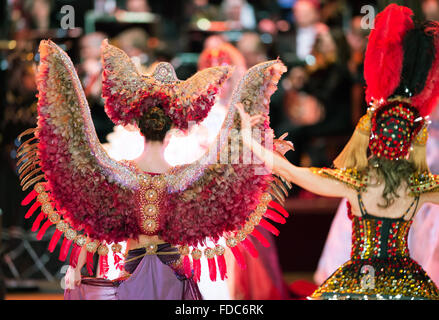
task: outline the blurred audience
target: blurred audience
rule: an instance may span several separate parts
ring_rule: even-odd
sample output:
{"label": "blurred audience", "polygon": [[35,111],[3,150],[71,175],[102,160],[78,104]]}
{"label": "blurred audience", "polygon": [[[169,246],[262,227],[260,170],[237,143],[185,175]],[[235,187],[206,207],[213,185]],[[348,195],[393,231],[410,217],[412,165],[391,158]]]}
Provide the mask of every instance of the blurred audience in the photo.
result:
{"label": "blurred audience", "polygon": [[237,47],[244,57],[246,61],[247,69],[257,64],[267,60],[267,54],[266,49],[260,38],[259,34],[255,32],[244,32],[241,37],[237,43]]}
{"label": "blurred audience", "polygon": [[319,26],[321,25],[320,20],[320,3],[316,0],[297,0],[292,7],[293,17],[293,26],[285,32],[280,32],[275,40],[276,46],[276,51],[282,60],[286,62],[289,67],[299,64],[304,61],[311,52],[317,36]]}
{"label": "blurred audience", "polygon": [[104,103],[101,94],[102,70],[100,53],[100,49],[102,41],[107,38],[106,34],[99,32],[84,35],[80,40],[80,62],[77,66],[78,71],[78,75],[82,83],[91,111],[92,118],[95,126],[98,137],[101,142],[105,142],[107,134],[112,131],[113,125],[104,111]]}
{"label": "blurred audience", "polygon": [[256,22],[255,13],[252,5],[251,5],[245,0],[223,0],[221,6],[223,18],[228,24],[231,29],[244,29],[253,30],[256,26]]}
{"label": "blurred audience", "polygon": [[439,1],[437,0],[422,0],[422,7],[423,15],[424,13],[426,19],[431,20],[439,21]]}
{"label": "blurred audience", "polygon": [[366,111],[367,107],[364,96],[364,92],[365,82],[363,76],[364,60],[364,56],[367,44],[368,29],[361,28],[361,16],[354,16],[351,21],[349,30],[347,31],[346,38],[349,45],[350,56],[347,62],[347,66],[351,75],[352,81],[351,120],[352,127],[353,125],[354,127],[361,117]]}
{"label": "blurred audience", "polygon": [[[344,36],[335,31],[331,31],[326,25],[318,24],[315,29],[316,33],[315,41],[303,65],[292,67],[283,84],[285,90],[283,110],[285,116],[283,121],[275,130],[278,136],[284,132],[289,132],[289,137],[295,145],[295,151],[288,155],[290,161],[296,164],[315,166],[330,166],[332,159],[327,148],[330,139],[349,134],[351,128],[350,97],[351,80],[345,61],[339,58],[344,55],[342,46],[336,43],[343,43]],[[337,37],[343,38],[337,41]]]}

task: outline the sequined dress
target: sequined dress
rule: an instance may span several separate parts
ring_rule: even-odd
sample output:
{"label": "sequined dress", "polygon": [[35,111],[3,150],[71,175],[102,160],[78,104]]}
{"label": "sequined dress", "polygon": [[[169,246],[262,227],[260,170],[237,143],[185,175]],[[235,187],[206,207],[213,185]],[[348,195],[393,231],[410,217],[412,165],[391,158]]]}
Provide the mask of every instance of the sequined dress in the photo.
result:
{"label": "sequined dress", "polygon": [[[361,216],[353,216],[349,210],[348,215],[352,222],[352,236],[351,259],[342,265],[311,295],[308,299],[338,299],[345,300],[350,299],[354,300],[363,299],[384,299],[413,300],[424,299],[439,300],[439,290],[419,264],[410,257],[407,240],[413,217],[409,219],[399,218],[383,218],[368,214],[360,202]],[[419,199],[415,198],[413,206]]]}

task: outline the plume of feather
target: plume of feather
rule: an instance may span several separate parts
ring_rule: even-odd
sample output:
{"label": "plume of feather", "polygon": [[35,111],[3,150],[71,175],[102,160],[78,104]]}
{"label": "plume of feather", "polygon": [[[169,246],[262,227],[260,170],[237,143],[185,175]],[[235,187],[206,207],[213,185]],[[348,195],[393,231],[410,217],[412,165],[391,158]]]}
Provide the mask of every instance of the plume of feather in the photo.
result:
{"label": "plume of feather", "polygon": [[375,100],[385,99],[396,90],[399,84],[403,62],[404,51],[403,48],[403,39],[406,33],[414,27],[414,23],[412,19],[413,14],[412,10],[406,7],[391,4],[378,14],[375,20],[375,28],[371,31],[365,57],[364,68],[364,76],[367,84],[366,95],[366,101],[369,103]]}

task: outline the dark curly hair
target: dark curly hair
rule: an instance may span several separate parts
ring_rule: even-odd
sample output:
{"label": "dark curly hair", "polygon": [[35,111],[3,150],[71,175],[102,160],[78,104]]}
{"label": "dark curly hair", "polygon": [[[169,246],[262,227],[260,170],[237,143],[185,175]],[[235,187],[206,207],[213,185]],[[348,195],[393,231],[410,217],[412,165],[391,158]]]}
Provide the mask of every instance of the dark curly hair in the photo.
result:
{"label": "dark curly hair", "polygon": [[147,111],[139,121],[138,124],[140,131],[146,140],[153,141],[158,141],[162,142],[165,137],[167,132],[171,129],[172,125],[172,121],[169,116],[167,116],[165,112],[161,106],[156,106],[148,109]]}
{"label": "dark curly hair", "polygon": [[397,192],[398,188],[401,184],[404,181],[408,182],[411,175],[416,172],[416,170],[411,162],[410,162],[405,159],[394,160],[390,160],[383,158],[376,157],[372,157],[369,161],[369,165],[371,169],[376,171],[379,180],[384,181],[385,185],[382,196],[384,203],[378,204],[379,207],[386,208],[393,204],[398,196]]}

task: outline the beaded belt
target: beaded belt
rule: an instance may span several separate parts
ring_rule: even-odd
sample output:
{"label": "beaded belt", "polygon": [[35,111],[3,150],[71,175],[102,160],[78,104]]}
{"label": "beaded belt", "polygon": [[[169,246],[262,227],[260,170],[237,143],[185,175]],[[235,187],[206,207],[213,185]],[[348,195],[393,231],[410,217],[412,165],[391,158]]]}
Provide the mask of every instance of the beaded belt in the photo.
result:
{"label": "beaded belt", "polygon": [[[158,251],[158,244],[154,243],[155,244],[146,244],[146,245],[132,250],[142,249],[144,248],[145,249],[145,253],[139,255],[129,259],[125,260],[125,263],[133,261],[143,257],[147,255],[179,255],[179,252],[177,248],[172,248],[176,250],[177,251]],[[129,255],[127,254],[126,253],[125,258]],[[159,243],[162,244],[167,244],[165,243]]]}

